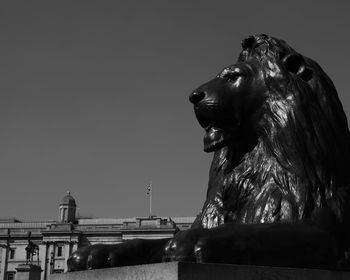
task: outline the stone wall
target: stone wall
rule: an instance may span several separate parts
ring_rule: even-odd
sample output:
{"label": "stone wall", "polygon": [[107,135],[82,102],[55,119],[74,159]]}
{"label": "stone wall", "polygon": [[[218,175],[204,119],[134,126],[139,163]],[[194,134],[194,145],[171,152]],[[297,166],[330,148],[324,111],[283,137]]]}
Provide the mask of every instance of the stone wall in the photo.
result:
{"label": "stone wall", "polygon": [[258,280],[315,280],[350,280],[350,272],[310,269],[300,269],[256,266],[235,265],[215,264],[200,264],[175,262],[164,263],[124,267],[75,272],[51,275],[50,280],[141,280]]}

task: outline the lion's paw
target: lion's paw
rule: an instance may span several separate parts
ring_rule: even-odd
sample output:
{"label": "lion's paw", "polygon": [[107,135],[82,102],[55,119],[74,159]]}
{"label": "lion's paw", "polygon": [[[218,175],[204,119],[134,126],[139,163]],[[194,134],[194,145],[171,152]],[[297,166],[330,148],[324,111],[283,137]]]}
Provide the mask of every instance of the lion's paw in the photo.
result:
{"label": "lion's paw", "polygon": [[203,233],[203,229],[193,229],[191,230],[183,231],[176,234],[174,238],[169,241],[166,245],[164,249],[163,257],[163,261],[196,261],[195,253],[194,249],[196,244]]}
{"label": "lion's paw", "polygon": [[81,248],[74,252],[72,254],[67,261],[68,271],[78,271],[83,270],[100,268],[104,268],[109,266],[109,259],[110,251],[112,247],[111,245],[98,244],[92,245]]}

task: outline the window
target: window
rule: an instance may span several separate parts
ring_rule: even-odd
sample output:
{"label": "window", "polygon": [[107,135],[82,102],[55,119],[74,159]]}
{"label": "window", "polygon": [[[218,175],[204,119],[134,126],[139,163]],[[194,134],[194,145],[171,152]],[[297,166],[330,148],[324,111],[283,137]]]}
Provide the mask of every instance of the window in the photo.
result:
{"label": "window", "polygon": [[6,275],[6,280],[14,280],[15,278],[15,272],[7,272]]}
{"label": "window", "polygon": [[15,248],[10,248],[9,251],[9,259],[14,259],[15,257]]}
{"label": "window", "polygon": [[63,253],[63,246],[58,246],[57,249],[57,257],[62,257]]}

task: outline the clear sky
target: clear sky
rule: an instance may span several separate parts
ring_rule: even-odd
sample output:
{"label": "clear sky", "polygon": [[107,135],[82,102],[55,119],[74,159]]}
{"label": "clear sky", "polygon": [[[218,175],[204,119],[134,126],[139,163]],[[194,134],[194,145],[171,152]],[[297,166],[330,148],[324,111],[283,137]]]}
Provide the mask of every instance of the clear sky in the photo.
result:
{"label": "clear sky", "polygon": [[349,76],[350,24],[350,1],[164,1],[132,1],[77,0],[73,1],[25,1],[5,0],[0,3],[0,217],[16,217],[23,220],[57,219],[59,202],[69,189],[77,200],[79,215],[98,217],[126,217],[148,215],[147,183],[153,181],[153,214],[164,216],[195,216],[200,209],[205,197],[211,154],[204,153],[202,143],[203,131],[197,123],[188,99],[189,93],[199,85],[215,76],[224,66],[234,63],[240,50],[240,41],[251,34],[264,33],[284,39],[299,52],[317,60],[334,81],[346,112],[350,116]]}

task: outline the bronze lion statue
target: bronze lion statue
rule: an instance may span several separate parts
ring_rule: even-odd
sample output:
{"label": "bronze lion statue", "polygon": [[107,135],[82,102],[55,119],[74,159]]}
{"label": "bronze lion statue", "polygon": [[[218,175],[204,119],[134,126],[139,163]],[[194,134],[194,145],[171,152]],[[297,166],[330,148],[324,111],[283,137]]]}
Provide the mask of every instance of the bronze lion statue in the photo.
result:
{"label": "bronze lion statue", "polygon": [[173,239],[147,240],[131,240],[122,244],[109,246],[95,245],[77,250],[68,260],[69,270],[86,269],[164,261],[184,261],[300,267],[321,267],[334,268],[347,262],[350,240],[350,144],[347,120],[333,83],[316,62],[298,53],[282,40],[262,34],[249,37],[242,42],[242,50],[236,63],[225,68],[212,80],[197,88],[189,97],[199,123],[204,129],[204,151],[215,153],[210,170],[206,201],[191,229],[176,234]]}

